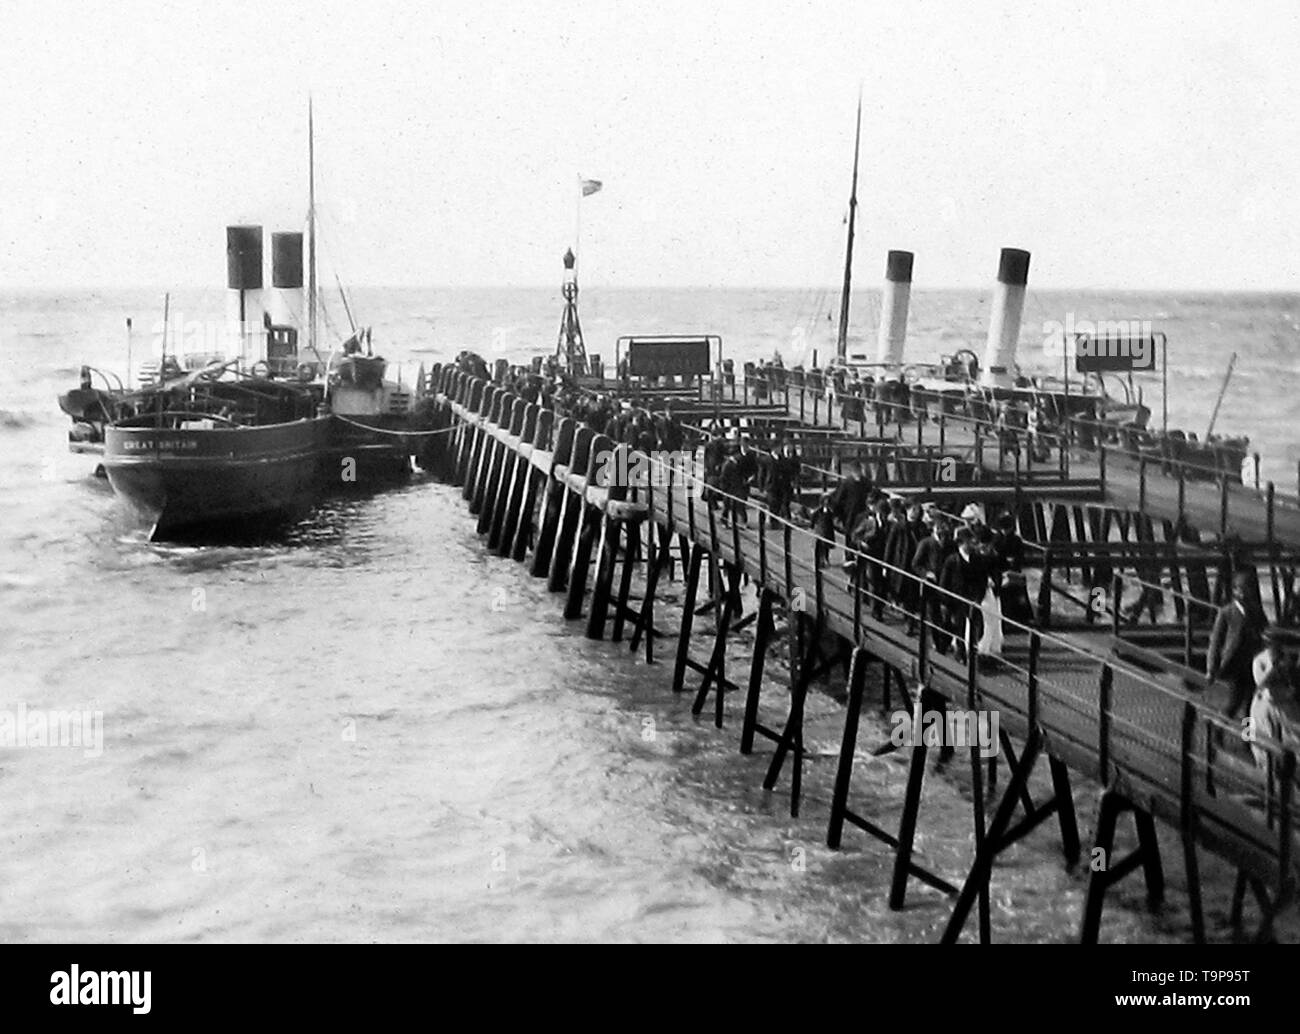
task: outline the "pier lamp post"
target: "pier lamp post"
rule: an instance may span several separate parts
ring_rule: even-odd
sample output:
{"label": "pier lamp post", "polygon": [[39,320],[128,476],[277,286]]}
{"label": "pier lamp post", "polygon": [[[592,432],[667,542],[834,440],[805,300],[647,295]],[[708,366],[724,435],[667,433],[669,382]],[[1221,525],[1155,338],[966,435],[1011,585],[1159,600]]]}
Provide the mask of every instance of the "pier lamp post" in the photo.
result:
{"label": "pier lamp post", "polygon": [[576,276],[576,258],[572,249],[568,249],[563,258],[565,274],[562,290],[565,306],[559,332],[556,355],[561,364],[571,375],[579,376],[587,373],[588,363],[577,307],[578,287]]}

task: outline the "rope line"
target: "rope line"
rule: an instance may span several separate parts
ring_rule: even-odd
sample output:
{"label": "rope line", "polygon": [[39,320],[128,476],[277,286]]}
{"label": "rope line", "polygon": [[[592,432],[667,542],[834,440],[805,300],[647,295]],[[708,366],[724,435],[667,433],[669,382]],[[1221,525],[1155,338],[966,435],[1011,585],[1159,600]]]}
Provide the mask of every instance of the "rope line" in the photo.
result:
{"label": "rope line", "polygon": [[453,431],[456,427],[452,427],[422,431],[401,431],[376,427],[353,420],[336,413],[332,413],[335,418],[347,424],[370,432],[401,437],[426,437],[439,434],[444,434]]}

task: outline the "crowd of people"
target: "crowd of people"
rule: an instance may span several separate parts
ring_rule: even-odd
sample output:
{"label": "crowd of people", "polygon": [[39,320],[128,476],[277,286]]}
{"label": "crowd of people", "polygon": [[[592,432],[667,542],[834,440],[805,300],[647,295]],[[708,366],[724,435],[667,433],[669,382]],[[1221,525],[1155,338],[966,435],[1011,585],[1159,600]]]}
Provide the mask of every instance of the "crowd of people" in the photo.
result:
{"label": "crowd of people", "polygon": [[[1027,625],[1035,621],[1023,574],[1024,546],[1011,513],[1004,513],[990,529],[982,505],[970,504],[956,518],[940,511],[936,504],[891,497],[872,484],[859,463],[852,463],[848,475],[833,492],[824,495],[810,522],[818,538],[818,563],[828,563],[840,533],[847,552],[843,566],[851,572],[851,584],[868,594],[873,617],[880,619],[889,608],[903,614],[908,634],[929,634],[936,652],[954,651],[964,659],[968,632],[980,656],[995,657],[1001,652],[1003,617]],[[925,594],[923,613],[921,583],[933,584],[939,591]]]}

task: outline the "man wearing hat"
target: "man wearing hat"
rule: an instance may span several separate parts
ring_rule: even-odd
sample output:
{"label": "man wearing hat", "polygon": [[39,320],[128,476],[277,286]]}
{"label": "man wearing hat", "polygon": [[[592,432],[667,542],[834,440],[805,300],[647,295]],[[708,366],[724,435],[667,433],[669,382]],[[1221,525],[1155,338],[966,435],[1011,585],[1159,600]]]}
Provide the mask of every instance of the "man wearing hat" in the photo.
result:
{"label": "man wearing hat", "polygon": [[973,643],[978,643],[983,634],[983,615],[980,606],[989,585],[989,571],[987,563],[977,550],[975,536],[969,527],[962,527],[956,534],[957,551],[945,559],[939,578],[939,586],[946,591],[944,603],[949,629],[957,643],[957,658],[965,661],[964,627],[969,621]]}
{"label": "man wearing hat", "polygon": [[991,545],[993,534],[986,522],[984,509],[982,505],[972,502],[963,509],[960,516],[971,532],[976,550],[982,550]]}
{"label": "man wearing hat", "polygon": [[1253,572],[1242,571],[1233,579],[1232,601],[1219,609],[1211,632],[1206,658],[1206,675],[1211,681],[1224,680],[1231,688],[1231,696],[1225,714],[1234,718],[1248,707],[1255,687],[1253,664],[1263,642],[1262,635],[1266,623],[1264,615],[1252,602],[1251,583]]}
{"label": "man wearing hat", "polygon": [[[948,518],[937,514],[931,524],[931,534],[919,542],[910,565],[910,570],[918,579],[938,585],[945,563],[954,551],[951,528]],[[924,614],[918,615],[922,623],[922,635],[926,622],[930,625],[933,644],[937,652],[945,654],[949,645],[939,593],[930,592]],[[909,635],[914,629],[914,623],[909,619],[907,630]],[[920,602],[920,581],[917,585],[917,604]]]}
{"label": "man wearing hat", "polygon": [[839,484],[832,495],[830,505],[841,528],[847,533],[854,527],[862,513],[867,507],[873,487],[870,480],[865,475],[860,461],[855,460],[850,463],[849,474]]}

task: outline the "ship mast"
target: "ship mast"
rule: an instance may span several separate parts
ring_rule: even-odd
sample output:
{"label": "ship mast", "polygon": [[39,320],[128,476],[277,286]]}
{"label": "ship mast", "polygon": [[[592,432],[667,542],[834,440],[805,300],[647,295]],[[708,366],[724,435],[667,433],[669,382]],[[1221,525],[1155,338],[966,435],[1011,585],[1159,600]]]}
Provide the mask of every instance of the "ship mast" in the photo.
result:
{"label": "ship mast", "polygon": [[861,89],[858,99],[854,154],[852,187],[849,205],[847,243],[836,352],[837,357],[842,360],[846,357],[850,299],[851,273],[857,201],[857,193],[861,120]]}
{"label": "ship mast", "polygon": [[309,95],[309,201],[308,224],[308,261],[309,265],[308,278],[308,343],[311,350],[316,353],[317,339],[317,284],[314,176],[314,133],[312,101]]}

